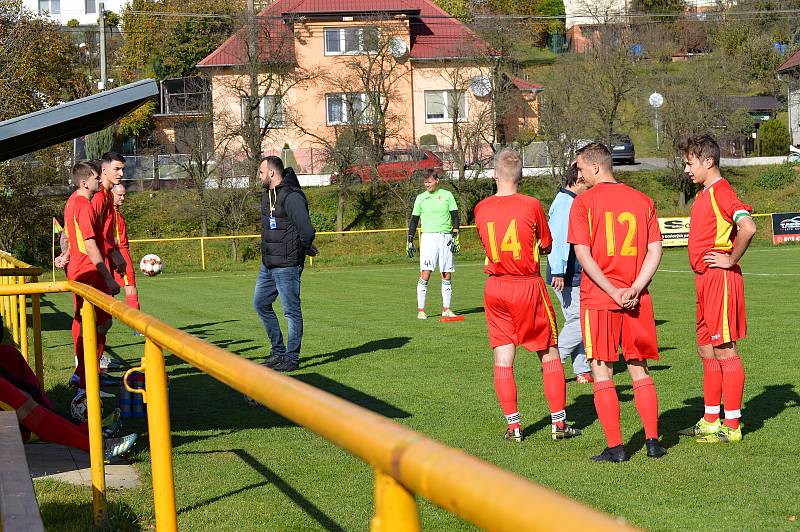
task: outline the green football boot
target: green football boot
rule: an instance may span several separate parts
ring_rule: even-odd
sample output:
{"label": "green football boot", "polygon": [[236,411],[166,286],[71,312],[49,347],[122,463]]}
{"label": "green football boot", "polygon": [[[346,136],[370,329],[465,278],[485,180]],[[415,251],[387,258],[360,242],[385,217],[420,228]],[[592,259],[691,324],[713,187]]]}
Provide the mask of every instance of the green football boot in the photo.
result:
{"label": "green football boot", "polygon": [[727,443],[738,442],[742,440],[742,424],[737,429],[733,429],[723,424],[722,424],[716,432],[698,437],[695,441],[699,443]]}
{"label": "green football boot", "polygon": [[714,422],[708,422],[702,417],[694,426],[677,431],[679,435],[692,436],[702,436],[715,433],[721,428],[721,421],[719,418]]}

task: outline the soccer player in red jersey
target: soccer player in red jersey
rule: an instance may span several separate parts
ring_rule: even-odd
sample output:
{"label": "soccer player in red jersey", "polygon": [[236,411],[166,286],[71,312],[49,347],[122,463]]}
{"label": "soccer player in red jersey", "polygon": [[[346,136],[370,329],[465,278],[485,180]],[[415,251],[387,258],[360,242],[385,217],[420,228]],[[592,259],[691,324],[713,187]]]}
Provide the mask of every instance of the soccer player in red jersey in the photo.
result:
{"label": "soccer player in red jersey", "polygon": [[102,232],[98,237],[98,242],[102,243],[101,250],[104,255],[108,269],[116,271],[121,275],[125,273],[126,267],[125,260],[120,252],[116,243],[115,232],[114,200],[112,190],[113,186],[118,185],[124,174],[125,163],[124,157],[114,152],[107,152],[99,159],[100,168],[101,190],[92,197],[92,204],[102,225]]}
{"label": "soccer player in red jersey", "polygon": [[[113,295],[119,292],[119,286],[114,279],[107,266],[98,239],[101,227],[97,214],[89,201],[100,190],[100,180],[94,168],[86,163],[77,163],[72,170],[72,182],[78,188],[70,197],[65,205],[64,218],[70,252],[70,258],[67,268],[67,278],[90,285],[102,291]],[[82,322],[81,309],[84,299],[74,295],[74,318],[73,333],[79,383],[78,394],[85,393],[85,372],[83,360]],[[96,310],[98,359],[104,348],[106,334],[111,324],[111,317],[101,309]]]}
{"label": "soccer player in red jersey", "polygon": [[485,272],[489,275],[484,292],[484,303],[490,342],[494,355],[494,388],[508,424],[505,439],[521,443],[523,438],[513,368],[517,344],[538,353],[543,369],[544,391],[551,415],[551,436],[554,441],[579,436],[581,431],[566,424],[566,388],[564,372],[557,347],[557,332],[556,321],[545,283],[540,274],[539,265],[539,253],[548,253],[553,242],[543,209],[537,199],[516,193],[522,174],[522,159],[513,150],[505,149],[496,154],[495,163],[496,194],[480,202],[475,208],[475,222],[486,253]]}
{"label": "soccer player in red jersey", "polygon": [[126,222],[120,210],[125,200],[126,188],[121,184],[117,184],[112,187],[113,198],[114,234],[115,245],[122,255],[126,265],[125,273],[121,274],[115,271],[115,279],[125,290],[126,303],[130,306],[139,310],[140,306],[138,298],[138,291],[136,286],[134,269],[130,254],[129,248]]}
{"label": "soccer player in red jersey", "polygon": [[[742,439],[740,421],[744,379],[744,372],[735,342],[746,336],[746,323],[743,278],[738,262],[746,251],[757,229],[750,215],[753,209],[739,199],[729,183],[721,175],[719,165],[720,149],[716,141],[709,134],[687,139],[681,146],[685,160],[685,172],[694,183],[702,185],[693,204],[691,211],[688,253],[690,264],[695,273],[698,351],[704,368],[704,416],[693,427],[680,431],[681,434],[697,436],[700,443],[736,442]],[[720,403],[724,403],[724,423],[720,422]]]}
{"label": "soccer player in red jersey", "polygon": [[591,459],[598,461],[622,462],[630,459],[623,446],[620,425],[620,407],[613,379],[613,363],[618,360],[620,346],[633,382],[635,404],[644,426],[648,457],[658,458],[667,452],[658,442],[658,401],[655,387],[647,369],[647,359],[658,360],[658,348],[652,302],[647,287],[658,266],[662,254],[661,237],[653,201],[644,194],[616,181],[612,172],[612,157],[607,147],[599,143],[593,143],[580,150],[576,160],[579,172],[589,189],[575,199],[571,208],[568,241],[574,245],[575,252],[584,272],[580,292],[581,322],[586,354],[592,366],[595,405],[607,442],[607,449]]}

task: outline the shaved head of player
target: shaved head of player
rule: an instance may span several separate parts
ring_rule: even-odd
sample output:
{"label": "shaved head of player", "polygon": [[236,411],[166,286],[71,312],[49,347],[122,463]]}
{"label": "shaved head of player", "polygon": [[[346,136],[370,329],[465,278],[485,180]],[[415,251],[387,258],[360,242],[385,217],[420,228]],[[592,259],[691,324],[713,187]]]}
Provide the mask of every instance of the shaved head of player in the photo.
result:
{"label": "shaved head of player", "polygon": [[587,187],[591,187],[600,182],[607,181],[614,181],[612,170],[612,158],[610,153],[604,145],[597,143],[592,143],[579,151],[576,160],[576,164],[578,171],[578,176],[583,180]]}
{"label": "shaved head of player", "polygon": [[630,458],[624,447],[620,425],[620,406],[613,379],[614,362],[619,360],[620,347],[632,380],[635,403],[644,427],[647,456],[657,458],[667,454],[658,439],[658,400],[653,380],[648,374],[647,359],[658,360],[658,349],[653,308],[648,286],[657,269],[661,256],[661,237],[654,203],[648,196],[616,180],[613,176],[610,151],[602,143],[591,143],[579,151],[576,159],[579,175],[590,189],[574,199],[570,212],[567,241],[572,244],[583,271],[580,295],[581,323],[586,356],[591,361],[595,406],[606,436],[607,448],[591,459],[596,461],[623,462]]}
{"label": "shaved head of player", "polygon": [[523,439],[514,370],[516,348],[520,345],[538,354],[542,365],[543,387],[551,418],[551,436],[553,440],[562,440],[578,436],[582,432],[566,423],[566,389],[563,366],[556,346],[558,333],[553,309],[544,280],[540,274],[539,256],[550,251],[552,239],[542,206],[536,198],[516,193],[522,174],[522,159],[518,153],[505,148],[496,155],[494,169],[497,193],[478,203],[475,208],[475,221],[486,255],[485,272],[488,276],[484,290],[484,306],[488,326],[489,342],[493,352],[495,392],[507,424],[505,440],[521,443]]}

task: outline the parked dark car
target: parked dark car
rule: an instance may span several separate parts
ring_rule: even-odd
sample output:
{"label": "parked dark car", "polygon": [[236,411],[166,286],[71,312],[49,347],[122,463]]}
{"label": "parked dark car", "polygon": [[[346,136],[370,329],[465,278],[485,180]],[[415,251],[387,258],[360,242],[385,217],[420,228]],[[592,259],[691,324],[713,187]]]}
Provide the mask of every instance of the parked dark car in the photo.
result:
{"label": "parked dark car", "polygon": [[[419,150],[409,149],[407,150],[392,150],[386,152],[381,163],[377,164],[377,173],[380,180],[387,181],[402,181],[410,178],[416,173],[423,173],[432,172],[436,174],[443,174],[443,161],[435,154],[428,150]],[[367,164],[359,164],[350,168],[349,173],[358,176],[362,182],[369,182],[373,175],[374,170],[372,166]],[[336,181],[339,175],[332,175],[332,181]]]}
{"label": "parked dark car", "polygon": [[635,148],[632,141],[628,135],[620,134],[614,134],[611,138],[611,150],[613,163],[618,164],[635,164]]}

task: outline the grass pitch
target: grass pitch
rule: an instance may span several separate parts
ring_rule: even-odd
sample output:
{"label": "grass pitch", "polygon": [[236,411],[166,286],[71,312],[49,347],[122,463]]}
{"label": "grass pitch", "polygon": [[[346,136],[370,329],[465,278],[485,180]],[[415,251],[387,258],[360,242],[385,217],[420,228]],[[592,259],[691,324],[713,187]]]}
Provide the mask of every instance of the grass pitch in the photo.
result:
{"label": "grass pitch", "polygon": [[[626,464],[593,464],[588,458],[604,447],[603,435],[594,410],[591,387],[575,383],[568,364],[568,415],[585,433],[578,439],[557,443],[549,439],[549,420],[536,356],[520,350],[516,366],[520,407],[526,439],[520,446],[503,441],[504,420],[492,389],[492,364],[482,307],[482,264],[458,262],[453,285],[453,308],[467,319],[459,324],[415,319],[417,261],[391,266],[306,269],[303,278],[304,336],[302,366],[293,376],[391,418],[411,428],[648,530],[797,530],[800,499],[798,444],[800,437],[800,366],[796,362],[800,247],[750,249],[743,263],[750,335],[739,344],[747,375],[743,410],[744,440],[740,444],[703,446],[674,434],[702,416],[701,364],[695,352],[693,278],[683,249],[667,251],[652,286],[662,358],[651,366],[660,401],[660,429],[669,454],[661,460],[647,459],[628,374],[615,377],[621,402],[623,437],[634,458]],[[372,470],[345,452],[267,410],[247,406],[241,396],[172,356],[168,356],[179,527],[184,530],[366,530],[373,510]],[[267,353],[265,334],[251,304],[255,272],[171,275],[140,279],[142,309],[166,322],[259,363]],[[46,376],[49,392],[65,410],[70,395],[64,385],[71,370],[70,296],[50,295],[44,303]],[[85,530],[91,518],[91,491],[50,482],[35,483],[48,530]],[[153,524],[146,437],[132,455],[146,483],[142,489],[111,494],[111,528],[138,530]],[[117,324],[108,337],[114,355],[133,365],[142,354],[143,340]],[[471,526],[425,502],[420,504],[423,527],[428,530],[466,530]],[[428,310],[432,315],[440,307],[439,282],[429,284]],[[145,423],[137,422],[127,426],[145,432]]]}

